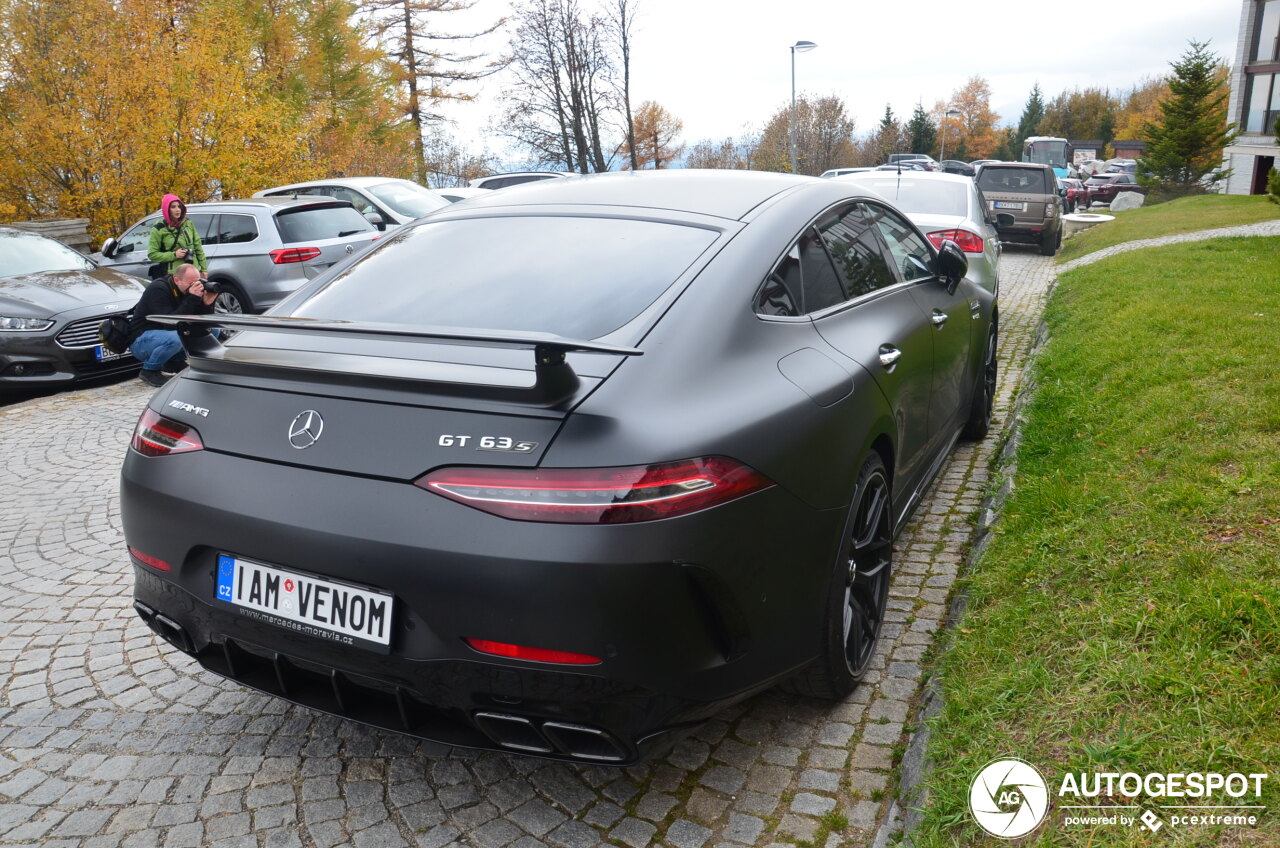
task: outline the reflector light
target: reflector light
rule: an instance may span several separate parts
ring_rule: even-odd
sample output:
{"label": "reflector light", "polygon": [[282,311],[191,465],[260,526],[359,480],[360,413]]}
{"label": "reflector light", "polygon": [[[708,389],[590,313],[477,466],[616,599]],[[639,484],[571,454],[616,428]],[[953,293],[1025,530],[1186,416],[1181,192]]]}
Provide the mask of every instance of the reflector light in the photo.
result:
{"label": "reflector light", "polygon": [[280,264],[302,262],[321,256],[321,249],[314,247],[293,248],[276,249],[269,252],[273,263]]}
{"label": "reflector light", "polygon": [[135,428],[130,447],[144,455],[154,457],[203,450],[203,445],[199,433],[188,425],[166,418],[148,408],[143,411]]}
{"label": "reflector light", "polygon": [[540,522],[595,524],[632,523],[680,516],[719,505],[774,485],[770,480],[749,467],[728,458],[714,456],[643,466],[572,469],[446,468],[430,472],[414,484],[462,504],[509,519]]}
{"label": "reflector light", "polygon": [[153,556],[147,554],[132,546],[128,546],[128,550],[133,557],[143,563],[158,570],[167,572],[171,570],[171,565],[165,561]]}
{"label": "reflector light", "polygon": [[927,237],[935,247],[941,249],[944,240],[953,240],[964,253],[982,253],[984,246],[983,239],[974,233],[961,229],[953,229],[928,233]]}
{"label": "reflector light", "polygon": [[532,661],[565,664],[583,665],[598,664],[602,662],[598,657],[572,652],[535,648],[486,640],[466,638],[466,643],[475,650],[492,655]]}

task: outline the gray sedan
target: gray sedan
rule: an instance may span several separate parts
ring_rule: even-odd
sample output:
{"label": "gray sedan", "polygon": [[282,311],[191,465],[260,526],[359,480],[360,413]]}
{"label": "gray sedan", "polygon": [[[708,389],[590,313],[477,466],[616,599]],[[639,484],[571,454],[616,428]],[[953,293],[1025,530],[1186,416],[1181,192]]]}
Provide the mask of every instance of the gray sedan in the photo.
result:
{"label": "gray sedan", "polygon": [[988,218],[987,206],[971,178],[950,174],[914,171],[906,172],[874,171],[843,176],[836,179],[858,182],[859,186],[869,188],[896,206],[939,248],[944,240],[954,241],[965,254],[969,264],[968,278],[992,293],[998,293],[999,265],[1001,246],[994,221]]}

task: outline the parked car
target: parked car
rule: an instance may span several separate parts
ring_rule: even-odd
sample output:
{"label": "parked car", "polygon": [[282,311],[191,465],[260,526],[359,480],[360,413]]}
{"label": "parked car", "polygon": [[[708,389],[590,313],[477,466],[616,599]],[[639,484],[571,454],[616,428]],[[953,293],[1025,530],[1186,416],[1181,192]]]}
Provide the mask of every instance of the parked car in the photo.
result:
{"label": "parked car", "polygon": [[1061,178],[1058,183],[1067,190],[1064,200],[1064,209],[1068,214],[1080,209],[1088,210],[1091,202],[1091,192],[1083,180],[1071,178]]}
{"label": "parked car", "polygon": [[975,160],[968,163],[971,166],[975,168],[975,173],[977,168],[981,166],[989,163],[1002,161],[1003,160],[983,159]]}
{"label": "parked car", "polygon": [[940,164],[940,170],[945,173],[953,174],[971,177],[975,175],[976,171],[975,167],[962,161],[956,160],[943,160]]}
{"label": "parked car", "polygon": [[0,390],[51,385],[68,385],[80,380],[137,371],[141,364],[128,353],[114,354],[104,349],[98,340],[98,325],[107,317],[126,313],[134,307],[145,288],[144,281],[112,269],[99,267],[93,260],[56,240],[16,228],[0,227]]}
{"label": "parked car", "polygon": [[1103,173],[1125,173],[1131,175],[1136,175],[1137,160],[1128,158],[1115,158],[1106,161]]}
{"label": "parked car", "polygon": [[[214,305],[220,313],[262,312],[326,269],[376,241],[381,233],[347,202],[326,198],[270,198],[190,204],[188,214],[200,233],[208,262],[208,278],[223,288]],[[146,254],[150,231],[160,217],[159,211],[140,221],[118,238],[109,238],[93,258],[100,263],[139,277],[146,277],[151,263]]]}
{"label": "parked car", "polygon": [[890,154],[886,163],[892,165],[908,161],[917,161],[923,163],[923,169],[931,171],[939,170],[939,166],[936,160],[925,154]]}
{"label": "parked car", "polygon": [[1096,174],[1084,182],[1090,192],[1091,201],[1110,204],[1119,193],[1130,191],[1145,194],[1147,190],[1138,184],[1134,176],[1126,173],[1113,172]]}
{"label": "parked car", "polygon": [[895,163],[881,165],[871,170],[880,171],[914,171],[927,172],[930,170],[922,160],[901,160]]}
{"label": "parked car", "polygon": [[538,181],[565,178],[571,178],[578,175],[566,172],[515,172],[488,176],[470,180],[469,185],[474,188],[489,189],[498,189]]}
{"label": "parked car", "polygon": [[999,162],[985,164],[978,169],[976,183],[995,214],[1007,213],[1013,216],[1013,224],[1001,224],[998,228],[1001,239],[1006,242],[1038,245],[1041,255],[1054,255],[1061,244],[1061,195],[1052,168],[1048,165],[1029,163]]}
{"label": "parked car", "polygon": [[849,167],[847,168],[840,168],[830,169],[820,174],[820,178],[829,178],[846,175],[852,173],[859,173],[874,170],[870,167]]}
{"label": "parked car", "polygon": [[901,213],[852,182],[756,172],[674,170],[600,175],[521,189],[519,206],[496,194],[410,224],[342,269],[317,278],[266,316],[208,316],[240,332],[225,345],[199,332],[185,337],[191,366],[155,394],[138,422],[121,474],[121,518],[135,575],[135,609],[155,632],[215,673],[312,708],[447,744],[598,764],[634,763],[725,707],[788,678],[800,692],[831,699],[846,698],[870,664],[887,606],[895,537],[958,436],[987,432],[996,375],[997,310],[994,295],[965,278],[966,256],[951,243],[938,250]]}
{"label": "parked car", "polygon": [[906,215],[925,235],[936,248],[941,249],[944,241],[951,240],[963,251],[968,262],[968,279],[994,294],[998,294],[1001,247],[996,218],[972,179],[958,175],[920,172],[900,177],[893,173],[874,172],[841,178],[877,193]]}
{"label": "parked car", "polygon": [[322,196],[349,202],[379,230],[392,229],[447,206],[448,201],[413,181],[395,178],[371,177],[318,180],[269,188],[254,193],[253,197]]}

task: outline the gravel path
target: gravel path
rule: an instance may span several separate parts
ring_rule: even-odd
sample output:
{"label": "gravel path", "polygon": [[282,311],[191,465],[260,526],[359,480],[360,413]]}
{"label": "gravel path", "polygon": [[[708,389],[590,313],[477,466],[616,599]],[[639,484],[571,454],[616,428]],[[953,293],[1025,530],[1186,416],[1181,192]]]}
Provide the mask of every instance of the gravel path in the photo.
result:
{"label": "gravel path", "polygon": [[1126,242],[1099,250],[1058,266],[1057,272],[1062,273],[1084,265],[1090,264],[1116,254],[1149,247],[1178,243],[1198,241],[1216,238],[1248,236],[1280,236],[1280,220],[1274,220],[1254,224],[1205,230],[1148,239]]}

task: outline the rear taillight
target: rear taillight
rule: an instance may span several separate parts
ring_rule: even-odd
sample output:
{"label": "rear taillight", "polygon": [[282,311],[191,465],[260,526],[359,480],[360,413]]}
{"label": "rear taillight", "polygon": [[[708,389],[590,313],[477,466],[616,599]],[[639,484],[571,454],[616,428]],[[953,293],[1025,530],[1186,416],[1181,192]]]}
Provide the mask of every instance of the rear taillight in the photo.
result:
{"label": "rear taillight", "polygon": [[941,249],[943,241],[948,240],[954,241],[965,253],[982,253],[984,248],[983,239],[974,233],[961,229],[953,229],[928,233],[927,237],[937,249]]}
{"label": "rear taillight", "polygon": [[302,262],[321,256],[321,249],[314,247],[302,247],[294,248],[276,249],[269,252],[274,264],[284,264]]}
{"label": "rear taillight", "polygon": [[139,561],[155,569],[166,572],[171,571],[171,565],[167,562],[163,560],[145,553],[130,545],[128,549],[131,555]]}
{"label": "rear taillight", "polygon": [[645,466],[578,469],[446,468],[433,471],[416,481],[416,485],[468,506],[506,518],[538,522],[594,524],[632,523],[674,517],[719,505],[773,485],[771,481],[749,467],[727,458],[714,456]]}
{"label": "rear taillight", "polygon": [[599,658],[589,655],[565,651],[529,647],[486,640],[467,638],[466,643],[475,650],[487,654],[504,657],[541,662],[580,665],[598,664],[602,662]]}
{"label": "rear taillight", "polygon": [[164,417],[148,408],[143,411],[135,428],[130,447],[144,455],[155,457],[200,450],[204,447],[199,433],[190,426]]}

